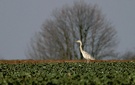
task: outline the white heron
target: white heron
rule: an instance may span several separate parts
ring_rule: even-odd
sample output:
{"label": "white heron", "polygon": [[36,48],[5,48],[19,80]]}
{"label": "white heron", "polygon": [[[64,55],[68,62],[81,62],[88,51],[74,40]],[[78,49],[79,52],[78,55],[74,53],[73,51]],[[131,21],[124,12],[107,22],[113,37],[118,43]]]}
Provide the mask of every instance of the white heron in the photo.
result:
{"label": "white heron", "polygon": [[83,56],[86,60],[95,60],[95,58],[94,58],[89,54],[83,50],[82,49],[82,42],[79,40],[78,40],[75,42],[80,43],[80,50]]}

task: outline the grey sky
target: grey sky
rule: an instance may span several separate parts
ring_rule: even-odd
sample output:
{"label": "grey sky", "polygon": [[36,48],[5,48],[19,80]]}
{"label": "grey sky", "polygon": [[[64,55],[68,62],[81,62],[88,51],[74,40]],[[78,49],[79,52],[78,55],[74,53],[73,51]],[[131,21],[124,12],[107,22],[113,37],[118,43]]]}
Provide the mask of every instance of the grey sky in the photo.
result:
{"label": "grey sky", "polygon": [[[45,20],[46,19],[49,17],[51,17],[51,13],[55,8],[59,8],[66,4],[71,4],[75,1],[73,0],[0,0],[0,57],[3,56],[5,60],[6,59],[24,59],[26,58],[24,52],[26,51],[27,47],[27,46],[30,42],[30,37],[31,39],[34,35],[34,33],[39,31],[41,26]],[[122,52],[129,50],[133,50],[131,49],[135,48],[135,0],[84,0],[85,2],[90,3],[92,4],[97,3],[102,10],[103,14],[105,14],[107,19],[111,21],[111,22],[115,27],[118,32],[118,37],[120,42],[118,47],[118,51],[121,52]]]}

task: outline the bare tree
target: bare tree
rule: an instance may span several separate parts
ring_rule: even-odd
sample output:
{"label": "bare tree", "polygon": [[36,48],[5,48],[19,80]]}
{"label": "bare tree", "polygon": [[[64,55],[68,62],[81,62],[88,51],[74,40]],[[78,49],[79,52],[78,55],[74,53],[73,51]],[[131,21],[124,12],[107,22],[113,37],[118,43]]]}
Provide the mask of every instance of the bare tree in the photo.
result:
{"label": "bare tree", "polygon": [[60,9],[57,9],[53,11],[53,15],[51,19],[46,20],[43,25],[40,32],[34,37],[31,43],[31,47],[27,54],[29,54],[27,56],[34,59],[83,59],[83,58],[79,50],[79,46],[74,42],[79,39],[83,42],[82,48],[84,49],[94,57],[97,59],[101,59],[100,58],[112,55],[114,51],[114,47],[116,46],[116,31],[114,27],[106,20],[104,16],[101,12],[97,5],[86,4],[84,1],[74,2],[73,6],[65,6]]}
{"label": "bare tree", "polygon": [[126,51],[124,54],[122,54],[121,58],[124,60],[135,60],[135,49],[131,50]]}

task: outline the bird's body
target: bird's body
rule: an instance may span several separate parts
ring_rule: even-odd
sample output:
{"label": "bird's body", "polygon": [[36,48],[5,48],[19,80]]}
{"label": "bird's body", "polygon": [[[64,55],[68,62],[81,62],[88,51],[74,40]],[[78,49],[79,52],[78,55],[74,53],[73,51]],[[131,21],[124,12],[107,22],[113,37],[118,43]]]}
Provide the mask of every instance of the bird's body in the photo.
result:
{"label": "bird's body", "polygon": [[83,50],[82,49],[82,42],[79,40],[76,42],[80,43],[80,50],[84,58],[88,60],[95,60],[95,58],[94,58],[89,54]]}

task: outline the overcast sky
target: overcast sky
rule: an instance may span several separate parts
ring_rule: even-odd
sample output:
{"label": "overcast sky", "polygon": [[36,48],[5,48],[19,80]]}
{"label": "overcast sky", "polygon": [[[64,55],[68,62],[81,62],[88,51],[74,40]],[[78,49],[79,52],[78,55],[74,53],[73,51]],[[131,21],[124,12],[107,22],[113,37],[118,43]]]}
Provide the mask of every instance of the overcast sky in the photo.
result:
{"label": "overcast sky", "polygon": [[[64,5],[67,4],[71,5],[76,0],[0,0],[0,57],[2,57],[5,59],[26,59],[25,52],[29,43],[30,43],[30,39],[34,36],[34,33],[39,31],[41,26],[45,20],[49,17],[51,17],[52,10],[57,9],[55,8],[60,8]],[[103,14],[105,14],[107,19],[114,25],[118,33],[118,38],[120,42],[118,46],[118,47],[117,51],[122,52],[124,52],[128,50],[133,50],[134,47],[135,49],[135,0],[84,0],[85,2],[93,4],[97,3],[102,10]]]}

